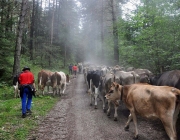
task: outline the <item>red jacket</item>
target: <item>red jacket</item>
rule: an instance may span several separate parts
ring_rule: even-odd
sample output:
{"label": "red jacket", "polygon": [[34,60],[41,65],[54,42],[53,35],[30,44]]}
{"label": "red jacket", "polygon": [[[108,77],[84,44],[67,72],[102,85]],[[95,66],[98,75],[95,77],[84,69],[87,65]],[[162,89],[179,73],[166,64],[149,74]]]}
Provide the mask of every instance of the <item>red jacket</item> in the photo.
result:
{"label": "red jacket", "polygon": [[24,71],[24,72],[20,74],[19,79],[20,84],[22,85],[29,84],[33,84],[34,82],[34,77],[33,73],[27,70]]}
{"label": "red jacket", "polygon": [[77,66],[73,66],[72,70],[73,68],[73,71],[77,71]]}

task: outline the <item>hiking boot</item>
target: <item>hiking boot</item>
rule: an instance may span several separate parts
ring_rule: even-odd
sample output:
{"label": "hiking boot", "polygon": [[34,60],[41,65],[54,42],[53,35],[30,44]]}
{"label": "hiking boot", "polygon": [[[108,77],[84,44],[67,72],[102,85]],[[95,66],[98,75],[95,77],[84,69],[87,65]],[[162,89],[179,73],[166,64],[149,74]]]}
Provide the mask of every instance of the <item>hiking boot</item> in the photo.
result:
{"label": "hiking boot", "polygon": [[30,115],[32,114],[32,111],[31,110],[27,110],[26,113]]}
{"label": "hiking boot", "polygon": [[26,113],[23,113],[22,116],[22,118],[26,118]]}

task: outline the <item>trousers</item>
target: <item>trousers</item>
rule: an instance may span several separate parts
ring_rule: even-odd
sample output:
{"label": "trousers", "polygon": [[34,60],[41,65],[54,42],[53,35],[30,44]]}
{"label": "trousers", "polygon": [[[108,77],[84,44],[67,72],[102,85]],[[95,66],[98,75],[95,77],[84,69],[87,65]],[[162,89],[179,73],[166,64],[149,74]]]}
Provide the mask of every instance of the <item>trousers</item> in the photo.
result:
{"label": "trousers", "polygon": [[23,96],[21,98],[22,110],[22,114],[25,114],[27,110],[30,110],[31,108],[32,98],[32,94],[30,90],[26,87],[23,89]]}

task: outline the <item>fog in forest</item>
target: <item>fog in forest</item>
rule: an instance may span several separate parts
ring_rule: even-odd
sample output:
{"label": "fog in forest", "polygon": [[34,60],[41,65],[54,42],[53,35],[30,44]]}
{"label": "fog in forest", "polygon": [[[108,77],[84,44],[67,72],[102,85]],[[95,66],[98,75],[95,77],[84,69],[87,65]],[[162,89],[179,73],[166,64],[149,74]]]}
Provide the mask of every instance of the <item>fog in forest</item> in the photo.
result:
{"label": "fog in forest", "polygon": [[[126,19],[126,14],[130,14],[133,9],[134,11],[138,3],[138,1],[132,1],[124,2],[117,0],[116,3],[111,0],[99,0],[101,1],[93,0],[75,0],[77,6],[79,18],[79,28],[80,38],[81,44],[80,42],[81,47],[78,48],[79,55],[83,55],[80,59],[80,61],[96,63],[101,64],[111,65],[114,64],[113,61],[114,57],[113,42],[113,25],[112,8],[114,5],[116,12],[117,13],[114,13],[117,18],[121,17],[125,19]],[[81,53],[83,50],[83,54]]]}

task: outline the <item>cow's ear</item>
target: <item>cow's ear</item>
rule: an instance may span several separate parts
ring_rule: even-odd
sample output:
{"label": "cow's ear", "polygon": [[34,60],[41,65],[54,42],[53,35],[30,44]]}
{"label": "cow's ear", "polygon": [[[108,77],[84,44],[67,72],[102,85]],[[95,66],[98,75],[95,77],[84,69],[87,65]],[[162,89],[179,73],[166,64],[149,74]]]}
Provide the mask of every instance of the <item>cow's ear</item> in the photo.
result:
{"label": "cow's ear", "polygon": [[120,89],[119,88],[119,84],[118,84],[115,86],[116,90]]}

